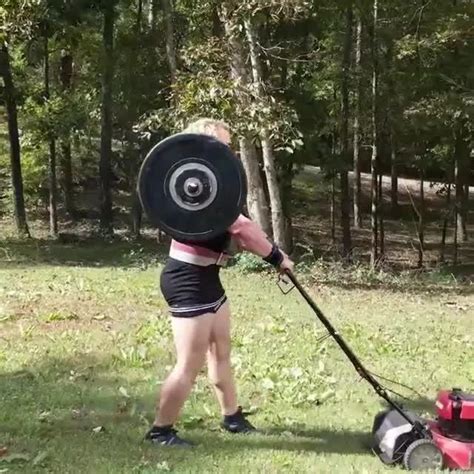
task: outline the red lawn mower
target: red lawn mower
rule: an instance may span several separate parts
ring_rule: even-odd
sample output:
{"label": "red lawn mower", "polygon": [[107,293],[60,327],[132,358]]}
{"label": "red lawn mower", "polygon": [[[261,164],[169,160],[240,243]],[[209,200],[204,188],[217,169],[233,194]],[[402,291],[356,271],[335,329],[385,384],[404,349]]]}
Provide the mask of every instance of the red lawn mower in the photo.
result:
{"label": "red lawn mower", "polygon": [[372,449],[385,464],[402,464],[408,470],[456,469],[465,471],[474,469],[474,394],[465,393],[460,389],[444,390],[439,393],[436,402],[437,418],[433,420],[424,419],[405,409],[390,397],[387,389],[377,380],[376,375],[368,371],[304,289],[293,274],[288,271],[287,275],[293,286],[288,290],[282,290],[286,295],[294,286],[314,311],[318,318],[354,366],[358,374],[370,384],[378,395],[388,403],[389,408],[376,415],[372,430]]}

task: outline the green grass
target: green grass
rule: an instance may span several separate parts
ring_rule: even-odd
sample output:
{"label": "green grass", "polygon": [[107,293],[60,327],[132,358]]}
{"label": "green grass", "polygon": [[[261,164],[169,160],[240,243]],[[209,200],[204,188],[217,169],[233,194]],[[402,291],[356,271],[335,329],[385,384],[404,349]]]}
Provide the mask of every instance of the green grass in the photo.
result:
{"label": "green grass", "polygon": [[[194,451],[165,450],[149,446],[141,440],[152,417],[156,391],[174,360],[168,317],[157,283],[161,255],[148,247],[136,248],[132,244],[86,245],[19,244],[11,242],[3,245],[0,266],[0,448],[8,447],[7,457],[0,458],[0,472],[107,473],[216,472],[374,473],[388,471],[366,448],[373,417],[383,406],[364,381],[360,381],[340,350],[329,340],[317,341],[325,332],[295,291],[284,297],[277,288],[274,275],[243,273],[240,266],[225,270],[223,276],[233,307],[233,361],[242,404],[254,412],[251,419],[265,433],[251,436],[230,436],[218,431],[218,408],[203,374],[184,410],[179,426],[181,433],[200,444]],[[327,268],[320,268],[316,279],[304,278],[317,302],[373,371],[417,388],[419,395],[414,395],[413,407],[422,412],[430,410],[437,388],[457,386],[474,388],[473,338],[474,299],[466,291],[430,280],[429,285],[383,285],[373,276],[374,287],[357,284],[371,275],[360,275],[348,285],[342,285],[342,278],[323,278]],[[313,285],[318,280],[328,284]]]}

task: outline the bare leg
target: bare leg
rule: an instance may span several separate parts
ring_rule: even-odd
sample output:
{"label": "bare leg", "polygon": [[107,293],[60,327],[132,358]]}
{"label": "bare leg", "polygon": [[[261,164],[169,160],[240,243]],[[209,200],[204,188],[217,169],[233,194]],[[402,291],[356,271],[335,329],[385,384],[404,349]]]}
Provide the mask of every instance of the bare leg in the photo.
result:
{"label": "bare leg", "polygon": [[219,310],[216,314],[211,331],[210,345],[207,356],[209,378],[214,387],[215,392],[223,415],[232,415],[238,410],[236,389],[232,371],[230,358],[231,350],[230,323],[230,308],[227,301]]}
{"label": "bare leg", "polygon": [[177,356],[177,363],[161,388],[161,393],[154,424],[159,426],[174,425],[185,402],[190,393],[196,378],[205,361],[206,351],[208,350],[211,332],[216,314],[206,314],[201,316],[190,318],[172,318],[172,326]]}

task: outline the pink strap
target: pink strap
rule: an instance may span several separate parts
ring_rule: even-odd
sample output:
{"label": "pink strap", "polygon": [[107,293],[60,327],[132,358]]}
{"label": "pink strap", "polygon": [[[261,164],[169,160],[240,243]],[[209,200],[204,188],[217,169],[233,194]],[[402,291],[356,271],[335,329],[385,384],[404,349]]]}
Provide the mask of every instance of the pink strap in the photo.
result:
{"label": "pink strap", "polygon": [[208,249],[194,245],[186,244],[172,240],[169,255],[173,258],[177,260],[196,265],[202,266],[217,265],[222,266],[226,264],[229,257],[224,253],[218,253]]}
{"label": "pink strap", "polygon": [[171,248],[191,254],[211,258],[219,258],[220,254],[204,247],[200,247],[196,245],[186,244],[173,240],[172,240],[171,244]]}

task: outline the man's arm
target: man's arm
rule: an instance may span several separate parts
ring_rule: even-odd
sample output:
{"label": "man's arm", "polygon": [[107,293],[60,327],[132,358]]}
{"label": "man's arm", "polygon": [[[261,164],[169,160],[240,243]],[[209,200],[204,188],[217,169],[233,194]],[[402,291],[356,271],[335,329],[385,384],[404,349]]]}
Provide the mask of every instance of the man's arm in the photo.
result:
{"label": "man's arm", "polygon": [[272,251],[273,246],[265,233],[258,224],[257,224],[243,215],[240,215],[236,221],[231,226],[228,230],[229,233],[240,248],[255,254],[263,258],[267,257]]}
{"label": "man's arm", "polygon": [[270,264],[282,270],[293,270],[293,263],[284,252],[281,251],[276,245],[271,243],[268,237],[258,224],[241,214],[228,230],[229,233],[240,248],[261,257]]}

